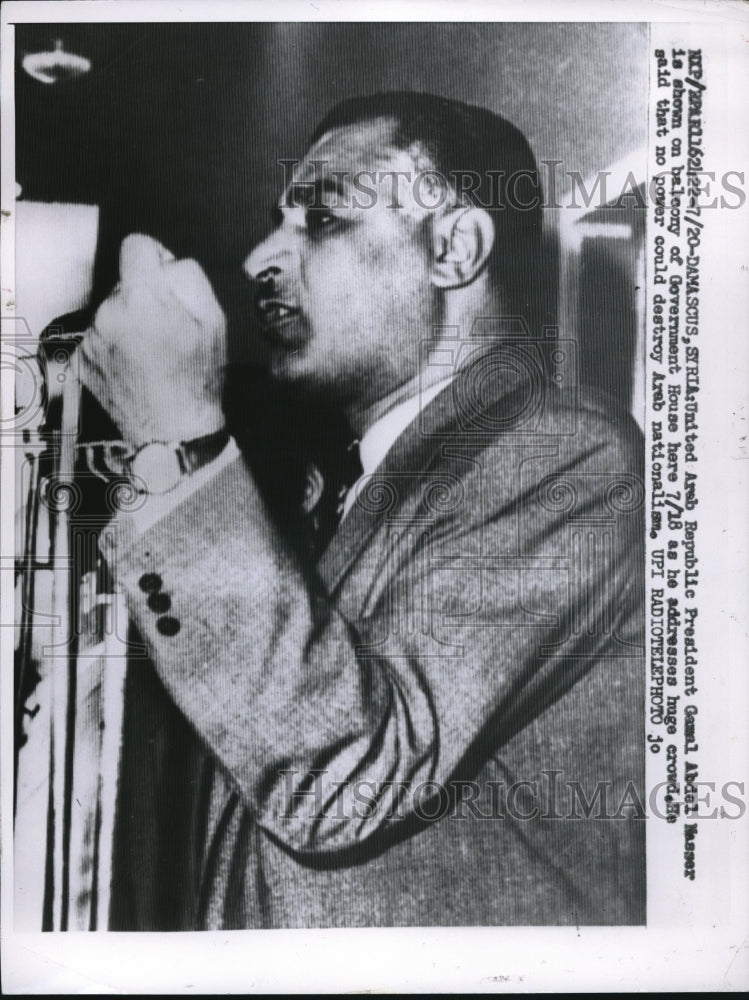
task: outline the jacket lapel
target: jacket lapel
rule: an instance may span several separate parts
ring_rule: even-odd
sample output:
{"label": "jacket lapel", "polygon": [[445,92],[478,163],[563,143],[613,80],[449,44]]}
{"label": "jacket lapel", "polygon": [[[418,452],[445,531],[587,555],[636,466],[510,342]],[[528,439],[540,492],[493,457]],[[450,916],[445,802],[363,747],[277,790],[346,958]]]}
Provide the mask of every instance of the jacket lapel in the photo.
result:
{"label": "jacket lapel", "polygon": [[356,500],[318,561],[317,571],[329,594],[334,592],[385,518],[390,516],[421,487],[421,477],[440,460],[446,447],[458,446],[463,454],[467,445],[472,452],[482,448],[504,430],[511,430],[523,410],[523,400],[530,388],[525,378],[495,379],[479,408],[475,403],[476,368],[479,364],[485,369],[488,355],[459,371],[456,376],[417,416],[405,429],[393,445],[380,466],[360,487]]}

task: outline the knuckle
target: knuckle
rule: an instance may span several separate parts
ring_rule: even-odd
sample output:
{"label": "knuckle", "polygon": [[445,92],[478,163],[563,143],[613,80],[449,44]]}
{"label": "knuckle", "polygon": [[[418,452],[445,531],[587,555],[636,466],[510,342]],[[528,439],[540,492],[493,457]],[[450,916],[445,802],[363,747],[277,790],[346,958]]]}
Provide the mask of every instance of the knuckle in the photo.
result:
{"label": "knuckle", "polygon": [[148,238],[144,234],[138,233],[131,233],[124,238],[121,245],[122,249],[127,251],[139,248]]}
{"label": "knuckle", "polygon": [[139,233],[131,233],[124,238],[120,247],[120,266],[121,272],[128,269],[133,263],[137,262],[144,250],[149,245],[149,237]]}
{"label": "knuckle", "polygon": [[93,325],[97,333],[101,336],[106,334],[112,323],[112,302],[108,299],[99,306],[95,314]]}
{"label": "knuckle", "polygon": [[181,282],[184,282],[189,287],[204,289],[206,287],[210,288],[210,285],[203,269],[197,261],[191,258],[187,258],[168,265],[172,270],[173,275]]}

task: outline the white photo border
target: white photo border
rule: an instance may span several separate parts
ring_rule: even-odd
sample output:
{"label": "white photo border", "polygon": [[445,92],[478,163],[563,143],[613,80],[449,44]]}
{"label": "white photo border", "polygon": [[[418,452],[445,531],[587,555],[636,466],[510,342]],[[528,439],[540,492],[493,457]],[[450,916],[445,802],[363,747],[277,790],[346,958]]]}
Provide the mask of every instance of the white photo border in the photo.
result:
{"label": "white photo border", "polygon": [[[749,987],[749,818],[745,815],[706,838],[700,863],[707,879],[714,864],[716,885],[697,897],[685,895],[685,885],[653,882],[653,843],[649,842],[649,893],[657,885],[659,900],[644,928],[435,928],[209,932],[169,934],[21,934],[13,931],[12,688],[12,628],[0,628],[1,657],[2,875],[1,905],[3,989],[10,994],[84,993],[443,992],[737,991]],[[723,730],[704,734],[716,747],[704,765],[739,781],[749,780],[747,640],[749,596],[749,338],[749,212],[725,212],[706,230],[703,310],[703,490],[700,511],[705,526],[701,544],[705,585],[701,596],[708,624],[702,659],[716,708],[709,721]],[[749,88],[749,7],[739,2],[595,2],[423,3],[281,2],[275,4],[174,2],[9,2],[2,7],[2,320],[5,333],[14,318],[14,214],[13,23],[23,22],[300,20],[305,21],[646,21],[678,38],[682,28],[712,55],[705,114],[712,168],[749,170],[749,130],[744,105]],[[2,462],[2,568],[13,555],[12,463]],[[13,372],[2,369],[2,416],[13,412]],[[13,621],[13,589],[1,586],[0,623]]]}

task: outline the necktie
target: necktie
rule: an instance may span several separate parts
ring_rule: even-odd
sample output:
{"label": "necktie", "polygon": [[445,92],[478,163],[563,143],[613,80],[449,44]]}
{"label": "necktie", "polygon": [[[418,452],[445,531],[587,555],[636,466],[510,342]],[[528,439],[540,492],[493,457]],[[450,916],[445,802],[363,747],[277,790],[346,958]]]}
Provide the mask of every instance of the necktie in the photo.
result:
{"label": "necktie", "polygon": [[359,451],[359,440],[353,439],[344,449],[329,455],[319,471],[314,467],[312,489],[314,490],[314,474],[320,475],[322,479],[321,493],[318,485],[319,498],[312,507],[309,514],[314,534],[314,550],[318,555],[324,550],[335,532],[342,518],[346,499],[351,488],[363,473]]}

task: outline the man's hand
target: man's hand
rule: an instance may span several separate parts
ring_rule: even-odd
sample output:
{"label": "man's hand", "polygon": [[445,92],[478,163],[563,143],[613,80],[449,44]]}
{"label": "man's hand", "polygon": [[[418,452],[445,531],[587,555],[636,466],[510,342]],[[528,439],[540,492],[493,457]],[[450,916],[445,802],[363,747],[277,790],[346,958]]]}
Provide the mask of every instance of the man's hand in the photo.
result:
{"label": "man's hand", "polygon": [[226,320],[209,282],[198,263],[191,259],[178,260],[155,239],[136,233],[123,240],[120,253],[120,284],[98,309],[92,328],[84,337],[79,349],[82,381],[97,398],[121,430],[122,437],[136,448],[153,441],[189,441],[220,430],[225,422],[220,400],[226,361]]}

